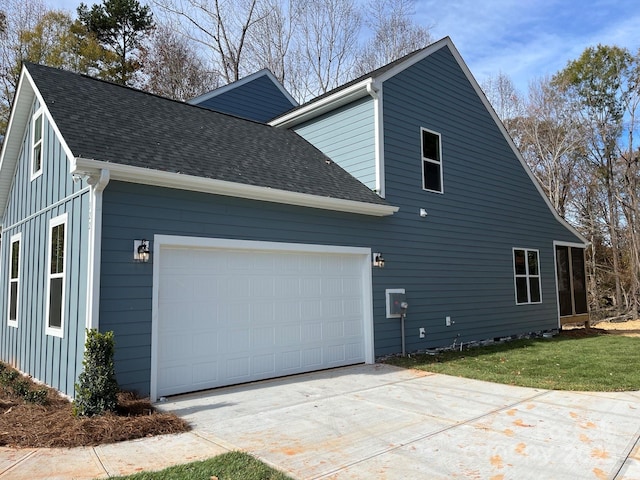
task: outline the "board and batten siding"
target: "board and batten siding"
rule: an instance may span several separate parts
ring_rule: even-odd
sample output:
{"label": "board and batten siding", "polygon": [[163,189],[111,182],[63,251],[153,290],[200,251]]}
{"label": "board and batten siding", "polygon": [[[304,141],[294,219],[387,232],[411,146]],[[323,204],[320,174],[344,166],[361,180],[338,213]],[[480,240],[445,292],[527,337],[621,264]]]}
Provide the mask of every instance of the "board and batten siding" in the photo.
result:
{"label": "board and batten siding", "polygon": [[[73,182],[66,155],[46,115],[44,115],[42,174],[31,181],[30,161],[32,121],[28,122],[7,206],[3,215],[3,240],[1,244],[2,277],[0,297],[0,358],[22,371],[70,396],[74,396],[74,385],[81,370],[84,350],[86,307],[86,281],[88,246],[89,191],[84,182]],[[63,338],[45,334],[49,257],[49,220],[66,213],[65,303],[63,307]],[[10,237],[21,232],[20,255],[20,277],[17,329],[7,325],[8,311],[8,285],[10,258]],[[36,100],[31,116],[39,107]]]}
{"label": "board and batten siding", "polygon": [[195,104],[205,108],[264,123],[294,107],[280,90],[266,75],[262,75],[245,84],[236,87]]}
{"label": "board and batten siding", "polygon": [[[389,203],[401,207],[392,220],[394,233],[406,241],[397,242],[391,236],[381,247],[389,266],[398,261],[402,264],[389,279],[392,287],[406,288],[409,306],[407,320],[409,351],[417,345],[414,333],[418,327],[426,327],[426,338],[438,338],[451,344],[487,337],[498,337],[558,327],[553,240],[582,243],[576,236],[555,218],[450,51],[446,46],[383,83],[383,112],[386,198]],[[514,300],[513,247],[538,250],[541,266],[542,304],[517,305]],[[422,190],[421,127],[441,134],[443,181],[443,194]],[[383,350],[392,349],[396,341],[387,335],[388,343],[380,339],[377,345]],[[421,207],[429,213],[425,218],[418,217]],[[447,315],[455,323],[446,327]]]}
{"label": "board and batten siding", "polygon": [[293,128],[293,130],[312,144],[345,170],[372,190],[376,188],[374,102],[371,97],[365,97]]}

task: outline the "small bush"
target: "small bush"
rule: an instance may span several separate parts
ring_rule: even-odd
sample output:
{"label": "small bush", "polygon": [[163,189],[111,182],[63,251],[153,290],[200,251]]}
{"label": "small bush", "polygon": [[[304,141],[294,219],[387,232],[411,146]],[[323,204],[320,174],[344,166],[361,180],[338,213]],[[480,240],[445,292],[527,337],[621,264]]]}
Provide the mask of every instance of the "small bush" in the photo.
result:
{"label": "small bush", "polygon": [[115,376],[114,363],[113,359],[115,347],[113,332],[101,333],[94,329],[88,329],[83,363],[84,369],[79,377],[79,381],[75,386],[77,395],[74,404],[74,415],[79,416],[90,416],[99,415],[107,411],[115,411],[117,407],[117,396],[119,389]]}
{"label": "small bush", "polygon": [[25,393],[24,397],[26,401],[32,403],[40,405],[45,405],[47,402],[48,392],[46,388],[39,388],[41,389],[31,390]]}

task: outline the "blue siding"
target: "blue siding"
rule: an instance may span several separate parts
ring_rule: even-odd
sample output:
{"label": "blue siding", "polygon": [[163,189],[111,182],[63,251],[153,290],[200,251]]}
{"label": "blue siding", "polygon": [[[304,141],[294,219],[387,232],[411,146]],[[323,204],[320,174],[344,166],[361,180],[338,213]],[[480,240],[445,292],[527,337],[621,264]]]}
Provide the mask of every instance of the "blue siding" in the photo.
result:
{"label": "blue siding", "polygon": [[[557,327],[553,240],[581,241],[555,219],[457,63],[448,48],[444,48],[383,83],[384,104],[386,200],[402,208],[394,219],[396,235],[408,239],[400,243],[391,238],[382,250],[389,263],[401,262],[401,267],[388,277],[391,282],[407,289],[409,334],[418,326],[427,327],[427,335],[449,342],[504,335]],[[515,306],[512,254],[513,246],[540,250],[543,304]],[[421,126],[442,134],[442,158],[444,194],[422,191],[420,139]],[[389,338],[378,343],[384,351],[393,347],[394,340]],[[449,328],[445,326],[445,316],[451,316],[455,324]],[[419,218],[420,207],[428,211],[427,218]]]}
{"label": "blue siding", "polygon": [[294,106],[276,85],[264,74],[251,81],[236,87],[196,104],[202,107],[256,121],[265,122],[289,110]]}
{"label": "blue siding", "polygon": [[119,382],[124,388],[133,389],[145,394],[149,393],[151,341],[152,277],[153,265],[134,263],[132,259],[133,240],[137,238],[152,238],[156,234],[196,236],[283,242],[369,246],[384,220],[376,218],[218,196],[117,182],[111,181],[104,192],[100,319],[100,330],[114,330],[116,342],[116,368]]}
{"label": "blue siding", "polygon": [[[69,163],[62,147],[45,115],[43,159],[43,174],[33,180],[30,179],[31,121],[27,126],[10,196],[3,217],[3,238],[0,253],[2,263],[3,287],[0,293],[0,359],[69,395],[74,395],[74,384],[80,371],[84,348],[86,309],[86,286],[89,204],[89,192],[84,182],[74,183],[69,172]],[[64,311],[64,338],[45,335],[48,272],[49,238],[49,220],[67,212],[66,289]],[[22,232],[20,263],[21,267],[18,328],[8,327],[7,314],[10,236]],[[37,101],[33,106],[32,113],[38,109]]]}
{"label": "blue siding", "polygon": [[294,128],[296,132],[319,149],[353,176],[372,189],[376,189],[374,103],[372,98],[366,97],[328,113]]}

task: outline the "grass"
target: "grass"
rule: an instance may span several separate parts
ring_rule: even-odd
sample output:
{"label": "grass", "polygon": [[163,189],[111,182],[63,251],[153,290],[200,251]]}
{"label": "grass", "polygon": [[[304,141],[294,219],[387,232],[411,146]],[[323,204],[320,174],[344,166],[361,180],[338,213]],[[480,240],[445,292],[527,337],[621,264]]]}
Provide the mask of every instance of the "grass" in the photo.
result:
{"label": "grass", "polygon": [[462,351],[455,351],[434,355],[415,355],[389,358],[386,363],[403,367],[505,384],[546,389],[584,391],[640,391],[640,338],[609,335],[600,335],[586,338],[568,338],[560,336],[552,339],[519,340]]}
{"label": "grass", "polygon": [[156,472],[141,472],[133,475],[121,477],[114,477],[114,479],[127,480],[209,480],[291,480],[288,476],[268,466],[246,453],[236,451],[225,453],[207,460],[172,467]]}

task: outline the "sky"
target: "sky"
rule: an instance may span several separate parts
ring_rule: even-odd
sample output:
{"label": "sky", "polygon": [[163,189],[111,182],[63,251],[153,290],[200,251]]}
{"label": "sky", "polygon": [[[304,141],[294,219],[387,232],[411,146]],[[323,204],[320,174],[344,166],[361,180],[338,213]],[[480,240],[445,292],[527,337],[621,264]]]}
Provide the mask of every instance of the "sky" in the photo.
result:
{"label": "sky", "polygon": [[587,47],[601,44],[625,47],[635,54],[640,47],[640,2],[635,0],[479,0],[421,0],[417,2],[416,17],[420,24],[430,26],[435,40],[446,36],[450,37],[477,80],[481,83],[488,77],[501,73],[510,77],[519,91],[525,93],[531,80],[556,73],[566,67],[569,61],[577,59]]}
{"label": "sky", "polygon": [[[526,93],[530,81],[555,73],[565,67],[569,61],[577,59],[585,48],[599,44],[625,47],[635,54],[640,47],[640,1],[636,0],[416,0],[415,21],[430,28],[434,40],[447,36],[451,38],[476,79],[481,83],[489,77],[502,73],[509,77],[521,93]],[[81,0],[44,0],[50,8],[60,8],[74,13]],[[90,0],[84,0],[85,4],[100,3]],[[358,0],[364,4],[367,0]]]}

